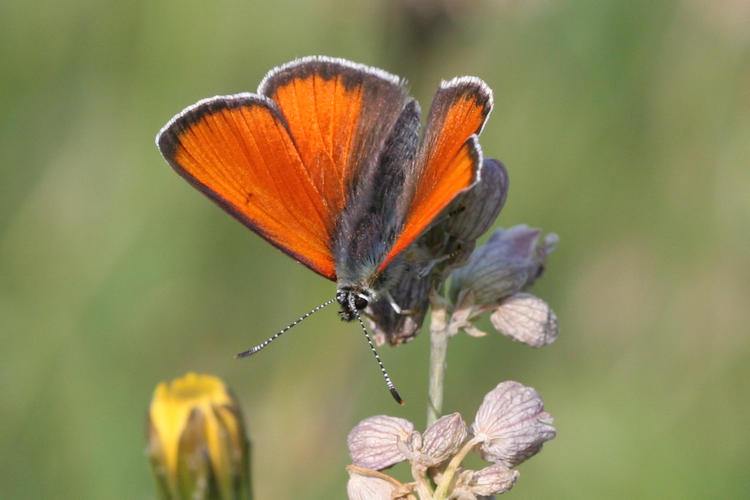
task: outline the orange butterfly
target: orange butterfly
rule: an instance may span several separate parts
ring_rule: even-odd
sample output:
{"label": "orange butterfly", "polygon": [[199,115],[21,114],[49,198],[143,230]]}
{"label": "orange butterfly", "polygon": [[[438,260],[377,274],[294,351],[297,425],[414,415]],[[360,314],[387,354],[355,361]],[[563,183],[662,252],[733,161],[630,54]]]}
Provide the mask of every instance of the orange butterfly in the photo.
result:
{"label": "orange butterfly", "polygon": [[[477,138],[492,108],[492,92],[478,77],[461,77],[442,83],[433,100],[423,136],[419,137],[420,107],[408,94],[401,79],[382,70],[341,59],[315,56],[299,59],[271,70],[260,83],[257,94],[246,93],[203,99],[170,119],[155,139],[164,158],[185,179],[261,237],[317,273],[337,283],[337,295],[264,342],[239,356],[253,354],[310,314],[336,301],[340,304],[343,320],[361,319],[360,312],[390,289],[403,271],[402,251],[415,241],[458,194],[477,183],[483,158]],[[376,353],[391,393],[401,402]]]}

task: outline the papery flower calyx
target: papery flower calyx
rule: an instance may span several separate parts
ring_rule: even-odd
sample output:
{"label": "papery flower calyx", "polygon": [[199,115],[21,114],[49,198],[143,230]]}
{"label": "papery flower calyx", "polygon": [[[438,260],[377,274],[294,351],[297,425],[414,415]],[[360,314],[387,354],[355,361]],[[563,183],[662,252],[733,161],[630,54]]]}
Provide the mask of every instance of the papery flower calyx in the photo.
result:
{"label": "papery flower calyx", "polygon": [[470,430],[477,442],[475,449],[483,459],[509,468],[517,465],[537,453],[545,442],[555,437],[556,432],[552,424],[553,420],[550,414],[544,411],[543,402],[536,391],[517,382],[507,381],[501,383],[486,395],[478,411]]}
{"label": "papery flower calyx", "polygon": [[378,415],[363,420],[351,430],[347,438],[347,443],[352,460],[355,465],[375,470],[384,469],[407,458],[405,443],[419,434],[414,428],[412,423],[404,419],[382,415]]}
{"label": "papery flower calyx", "polygon": [[419,458],[419,462],[428,467],[440,464],[448,459],[458,451],[467,438],[468,434],[468,428],[460,414],[456,412],[442,417],[429,426],[422,436],[422,441]]}
{"label": "papery flower calyx", "polygon": [[452,272],[449,298],[454,307],[449,323],[449,334],[454,335],[462,329],[473,336],[487,335],[474,325],[474,321],[484,312],[492,311],[491,320],[496,329],[502,334],[531,346],[538,347],[549,344],[557,338],[559,329],[556,315],[543,300],[521,291],[531,286],[542,273],[547,256],[556,247],[557,235],[549,234],[539,243],[540,231],[521,224],[506,230],[499,229],[492,235],[487,243],[473,252],[467,265]]}
{"label": "papery flower calyx", "polygon": [[508,468],[500,464],[495,464],[477,471],[469,470],[463,470],[459,475],[454,488],[450,497],[462,500],[472,500],[501,494],[510,490],[519,476],[519,472]]}
{"label": "papery flower calyx", "polygon": [[392,500],[397,489],[396,481],[386,479],[360,471],[357,467],[350,467],[346,468],[350,476],[347,485],[347,495],[350,500]]}

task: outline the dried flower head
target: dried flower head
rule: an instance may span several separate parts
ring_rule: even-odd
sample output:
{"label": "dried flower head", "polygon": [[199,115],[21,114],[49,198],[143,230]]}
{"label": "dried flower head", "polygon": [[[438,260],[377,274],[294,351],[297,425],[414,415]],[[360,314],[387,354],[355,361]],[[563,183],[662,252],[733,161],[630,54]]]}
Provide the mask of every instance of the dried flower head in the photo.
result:
{"label": "dried flower head", "polygon": [[468,434],[468,428],[460,414],[456,412],[442,417],[433,423],[424,433],[422,437],[422,444],[418,460],[423,466],[430,467],[440,464],[444,462],[457,453],[467,438]]}
{"label": "dried flower head", "polygon": [[549,306],[542,300],[530,294],[519,292],[529,287],[542,274],[547,255],[554,250],[558,238],[553,234],[549,235],[539,244],[540,231],[520,224],[507,230],[498,229],[490,238],[487,244],[474,251],[468,263],[451,274],[450,301],[454,306],[449,325],[449,333],[453,335],[462,330],[473,336],[483,336],[487,334],[475,326],[474,321],[483,313],[492,311],[491,321],[499,332],[517,341],[539,348],[554,341],[558,334],[557,318]]}
{"label": "dried flower head", "polygon": [[[503,382],[485,396],[470,430],[459,413],[446,415],[437,420],[421,435],[409,421],[395,417],[377,416],[363,420],[350,433],[348,441],[350,454],[355,465],[349,467],[350,479],[348,487],[349,498],[402,498],[416,492],[421,499],[476,499],[505,492],[513,486],[520,473],[510,469],[539,451],[543,443],[555,436],[551,415],[543,411],[543,403],[535,390],[515,382]],[[380,471],[400,461],[409,461],[415,482],[402,483]],[[476,471],[461,468],[461,463],[472,450],[494,464]],[[438,487],[433,491],[431,484]]]}
{"label": "dried flower head", "polygon": [[518,471],[510,469],[500,464],[495,464],[477,471],[467,470],[461,471],[456,482],[452,495],[456,498],[465,499],[472,499],[505,493],[511,489],[520,474]]}
{"label": "dried flower head", "polygon": [[555,437],[556,433],[552,425],[553,419],[544,409],[542,400],[534,389],[513,381],[501,383],[486,395],[471,427],[472,434],[477,442],[476,450],[483,459],[509,467],[513,467],[537,453],[545,442]]}
{"label": "dried flower head", "polygon": [[407,458],[404,446],[410,436],[415,433],[413,424],[407,420],[383,415],[379,415],[365,419],[352,429],[347,438],[347,443],[352,460],[355,465],[375,470],[384,469]]}
{"label": "dried flower head", "polygon": [[347,492],[349,500],[391,500],[394,496],[397,486],[394,481],[390,481],[374,475],[365,473],[357,468],[348,466],[347,470],[350,476],[347,485]]}
{"label": "dried flower head", "polygon": [[546,302],[536,296],[525,293],[517,293],[507,297],[500,301],[499,305],[491,315],[490,319],[494,327],[501,333],[515,340],[534,347],[540,347],[552,343],[557,337],[559,331],[557,317]]}

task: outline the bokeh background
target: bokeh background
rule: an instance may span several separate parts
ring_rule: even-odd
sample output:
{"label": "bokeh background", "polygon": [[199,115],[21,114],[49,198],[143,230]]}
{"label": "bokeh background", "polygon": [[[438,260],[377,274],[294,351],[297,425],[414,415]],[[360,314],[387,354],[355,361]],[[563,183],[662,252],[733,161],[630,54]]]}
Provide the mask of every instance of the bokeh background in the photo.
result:
{"label": "bokeh background", "polygon": [[155,384],[192,370],[220,375],[241,399],[253,442],[256,498],[344,498],[347,431],[363,417],[384,413],[407,418],[424,428],[428,341],[424,333],[411,343],[381,354],[408,405],[395,406],[356,327],[340,322],[332,310],[314,316],[255,359],[235,362],[231,355],[263,339],[305,311],[332,296],[335,286],[291,261],[206,200],[171,171],[153,146],[155,133],[175,112],[205,96],[253,90],[268,69],[302,55],[321,54],[350,58],[406,76],[425,110],[440,79],[467,74],[482,76],[495,91],[495,109],[482,137],[483,151],[506,162],[512,179],[509,200],[496,225],[524,223],[560,234],[561,242],[534,292],[554,306],[562,331],[557,343],[537,351],[496,335],[481,339],[457,337],[449,347],[445,412],[461,411],[469,421],[484,394],[501,380],[514,379],[537,388],[555,419],[559,436],[520,469],[522,476],[510,494],[516,498],[740,498],[750,493],[750,328],[750,4],[745,1],[456,0],[352,1],[41,1],[0,1],[0,376],[0,498],[154,498],[152,479],[144,453],[144,416]]}

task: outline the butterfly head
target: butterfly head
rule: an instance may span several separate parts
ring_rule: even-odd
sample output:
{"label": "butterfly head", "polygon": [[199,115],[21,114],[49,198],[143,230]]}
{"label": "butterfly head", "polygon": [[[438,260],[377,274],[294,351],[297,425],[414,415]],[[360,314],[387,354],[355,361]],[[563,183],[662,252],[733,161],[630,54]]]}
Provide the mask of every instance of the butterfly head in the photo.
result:
{"label": "butterfly head", "polygon": [[357,317],[358,313],[367,307],[374,297],[374,293],[372,290],[362,287],[345,286],[338,289],[336,295],[336,300],[340,305],[342,309],[338,312],[343,321],[352,321]]}

